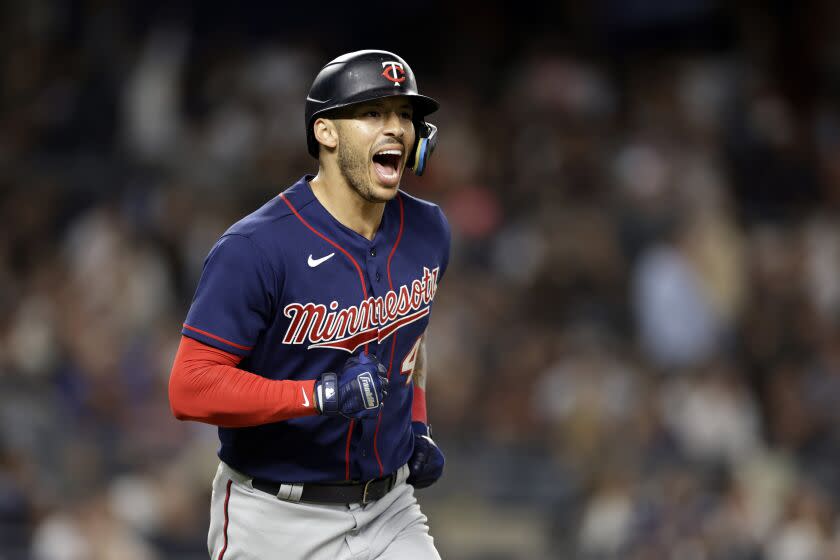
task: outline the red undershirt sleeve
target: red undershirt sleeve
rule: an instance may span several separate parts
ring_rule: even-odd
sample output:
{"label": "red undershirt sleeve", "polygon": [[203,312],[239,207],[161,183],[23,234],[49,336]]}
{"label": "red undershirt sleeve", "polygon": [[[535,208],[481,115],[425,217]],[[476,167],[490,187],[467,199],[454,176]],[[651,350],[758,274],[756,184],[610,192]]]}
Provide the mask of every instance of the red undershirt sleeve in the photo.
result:
{"label": "red undershirt sleeve", "polygon": [[169,383],[170,406],[174,416],[180,420],[193,420],[224,427],[242,427],[253,426],[317,414],[313,399],[314,381],[272,380],[234,367],[242,360],[240,356],[217,349],[183,335],[172,368]]}
{"label": "red undershirt sleeve", "polygon": [[425,389],[413,384],[413,398],[411,416],[413,422],[421,422],[428,425],[427,414]]}

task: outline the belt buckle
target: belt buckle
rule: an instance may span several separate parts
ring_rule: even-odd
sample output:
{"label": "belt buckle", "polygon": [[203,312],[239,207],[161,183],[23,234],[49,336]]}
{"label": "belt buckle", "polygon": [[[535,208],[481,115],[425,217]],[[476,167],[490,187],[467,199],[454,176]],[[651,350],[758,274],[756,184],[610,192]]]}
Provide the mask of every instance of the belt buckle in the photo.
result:
{"label": "belt buckle", "polygon": [[365,505],[370,502],[368,502],[368,492],[370,484],[374,482],[376,480],[374,479],[370,479],[365,483],[363,492],[362,501],[362,505]]}

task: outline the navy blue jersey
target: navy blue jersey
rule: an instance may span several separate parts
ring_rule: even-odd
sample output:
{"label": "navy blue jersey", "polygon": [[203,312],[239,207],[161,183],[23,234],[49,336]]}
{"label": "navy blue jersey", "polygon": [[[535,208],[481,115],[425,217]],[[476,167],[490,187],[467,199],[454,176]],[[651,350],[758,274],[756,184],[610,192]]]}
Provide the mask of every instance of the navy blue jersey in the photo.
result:
{"label": "navy blue jersey", "polygon": [[367,350],[389,368],[390,392],[378,417],[357,422],[340,417],[307,416],[249,428],[219,428],[221,460],[247,475],[281,482],[316,482],[371,479],[393,472],[410,458],[413,442],[411,426],[412,385],[407,382],[417,345],[428,324],[434,295],[448,264],[450,237],[449,226],[439,207],[401,192],[386,204],[380,227],[371,241],[341,224],[316,200],[306,177],[230,228],[210,251],[182,333],[206,344],[244,357],[237,367],[274,380],[312,380],[325,371],[338,372],[349,356]]}

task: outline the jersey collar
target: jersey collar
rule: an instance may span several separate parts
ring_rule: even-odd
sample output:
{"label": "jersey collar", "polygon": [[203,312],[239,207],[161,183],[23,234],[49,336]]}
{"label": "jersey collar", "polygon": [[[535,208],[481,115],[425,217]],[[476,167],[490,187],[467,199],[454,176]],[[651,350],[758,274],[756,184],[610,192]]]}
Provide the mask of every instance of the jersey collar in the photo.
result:
{"label": "jersey collar", "polygon": [[374,247],[393,243],[399,227],[399,218],[396,197],[385,204],[385,209],[378,229],[373,239],[369,240],[355,231],[342,224],[333,216],[326,209],[315,196],[309,183],[315,176],[306,174],[283,193],[301,214],[305,216],[312,226],[333,238],[337,242],[367,251]]}

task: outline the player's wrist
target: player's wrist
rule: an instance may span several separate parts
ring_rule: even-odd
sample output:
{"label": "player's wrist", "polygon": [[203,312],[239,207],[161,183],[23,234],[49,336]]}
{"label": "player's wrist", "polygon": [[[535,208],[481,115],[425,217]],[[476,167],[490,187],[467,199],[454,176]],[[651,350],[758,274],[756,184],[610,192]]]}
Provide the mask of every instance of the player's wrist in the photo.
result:
{"label": "player's wrist", "polygon": [[330,372],[324,372],[316,382],[314,388],[314,400],[316,408],[319,414],[324,415],[337,415],[339,412],[338,378],[337,374]]}
{"label": "player's wrist", "polygon": [[407,482],[417,488],[424,488],[435,483],[442,476],[445,460],[444,455],[432,438],[431,427],[423,422],[415,421],[411,423],[414,436],[414,449],[409,460],[409,475]]}
{"label": "player's wrist", "polygon": [[423,421],[414,420],[412,423],[412,431],[415,435],[422,436],[426,436],[431,437],[431,427]]}

